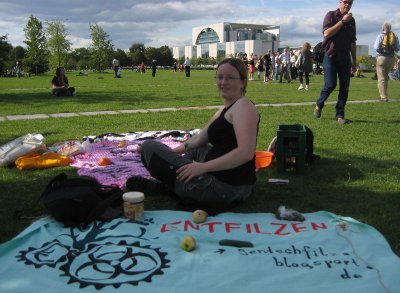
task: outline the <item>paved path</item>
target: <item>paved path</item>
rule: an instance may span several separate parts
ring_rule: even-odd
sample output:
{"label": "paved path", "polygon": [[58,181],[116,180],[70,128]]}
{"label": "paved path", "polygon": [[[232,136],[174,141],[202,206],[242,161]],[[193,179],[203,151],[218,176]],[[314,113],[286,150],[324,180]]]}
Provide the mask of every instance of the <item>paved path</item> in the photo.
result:
{"label": "paved path", "polygon": [[[40,114],[20,115],[14,115],[0,116],[0,122],[4,121],[27,120],[37,119],[58,118],[64,118],[82,116],[109,115],[126,114],[143,113],[158,112],[181,111],[193,110],[216,109],[222,106],[218,105],[217,106],[191,107],[169,108],[147,109],[125,110],[101,111],[71,113]],[[300,106],[315,105],[315,102],[304,102],[302,103],[292,103],[270,104],[257,104],[256,107],[277,107]],[[370,103],[381,103],[377,100],[361,100],[359,101],[348,101],[347,104]],[[389,103],[396,102],[400,102],[400,99],[391,99]],[[336,104],[336,101],[329,101],[331,102],[326,102],[326,104]]]}

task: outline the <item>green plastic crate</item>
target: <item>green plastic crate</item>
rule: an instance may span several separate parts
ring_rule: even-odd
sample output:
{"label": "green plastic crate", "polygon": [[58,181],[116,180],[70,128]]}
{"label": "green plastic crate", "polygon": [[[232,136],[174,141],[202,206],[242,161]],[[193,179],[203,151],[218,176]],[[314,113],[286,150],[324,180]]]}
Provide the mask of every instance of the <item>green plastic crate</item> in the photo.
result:
{"label": "green plastic crate", "polygon": [[290,171],[294,171],[298,174],[303,174],[305,170],[306,146],[306,129],[304,125],[298,124],[292,125],[279,125],[277,129],[276,155],[277,169],[278,173],[282,173]]}

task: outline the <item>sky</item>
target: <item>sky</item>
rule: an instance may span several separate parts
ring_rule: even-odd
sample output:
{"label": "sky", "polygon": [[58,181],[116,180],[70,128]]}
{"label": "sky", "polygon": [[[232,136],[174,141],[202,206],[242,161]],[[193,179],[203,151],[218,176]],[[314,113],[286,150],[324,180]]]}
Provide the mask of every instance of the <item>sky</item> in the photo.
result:
{"label": "sky", "polygon": [[[88,47],[91,42],[89,24],[98,24],[107,33],[115,48],[126,50],[134,43],[143,43],[146,47],[177,46],[191,45],[192,27],[201,26],[223,22],[275,25],[281,26],[281,39],[280,46],[300,46],[307,41],[313,46],[322,40],[322,24],[324,16],[328,11],[337,9],[339,5],[339,0],[308,0],[298,1],[286,0],[282,1],[256,0],[152,0],[116,0],[112,1],[100,0],[0,0],[0,36],[7,35],[9,41],[14,47],[19,45],[25,47],[23,42],[25,38],[24,30],[31,14],[46,26],[46,21],[61,20],[67,28],[69,34],[68,38],[72,43],[72,48]],[[356,21],[358,45],[369,45],[369,55],[374,55],[373,44],[381,29],[383,22],[387,21],[391,23],[393,31],[400,36],[400,0],[354,0],[351,11]]]}

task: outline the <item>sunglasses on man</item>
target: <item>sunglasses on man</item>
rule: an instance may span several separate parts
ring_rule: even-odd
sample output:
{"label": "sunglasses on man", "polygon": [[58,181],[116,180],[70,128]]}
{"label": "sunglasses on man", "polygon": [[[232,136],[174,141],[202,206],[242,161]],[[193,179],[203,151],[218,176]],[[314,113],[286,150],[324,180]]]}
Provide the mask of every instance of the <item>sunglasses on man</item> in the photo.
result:
{"label": "sunglasses on man", "polygon": [[351,1],[341,1],[343,4],[351,6],[353,2]]}

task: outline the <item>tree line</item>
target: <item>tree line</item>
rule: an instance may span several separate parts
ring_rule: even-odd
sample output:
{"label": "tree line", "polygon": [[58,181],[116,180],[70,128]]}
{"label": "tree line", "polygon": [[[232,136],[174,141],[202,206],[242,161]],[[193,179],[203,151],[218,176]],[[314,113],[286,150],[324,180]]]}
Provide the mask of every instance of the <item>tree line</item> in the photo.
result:
{"label": "tree line", "polygon": [[174,59],[171,50],[168,46],[163,46],[159,48],[150,47],[146,47],[141,43],[133,43],[127,52],[118,48],[116,49],[109,36],[103,28],[97,24],[89,24],[91,43],[88,48],[80,48],[72,49],[70,40],[68,40],[69,32],[66,26],[61,20],[57,19],[45,22],[45,25],[37,18],[31,15],[24,29],[26,47],[19,46],[13,47],[8,41],[7,35],[0,36],[0,75],[3,76],[16,65],[16,61],[22,63],[24,72],[37,75],[60,66],[73,70],[90,70],[103,71],[110,68],[112,59],[115,58],[119,60],[122,67],[129,67],[136,66],[142,62],[149,65],[153,59],[157,59],[157,64],[161,66],[172,66],[174,62],[180,62]]}

